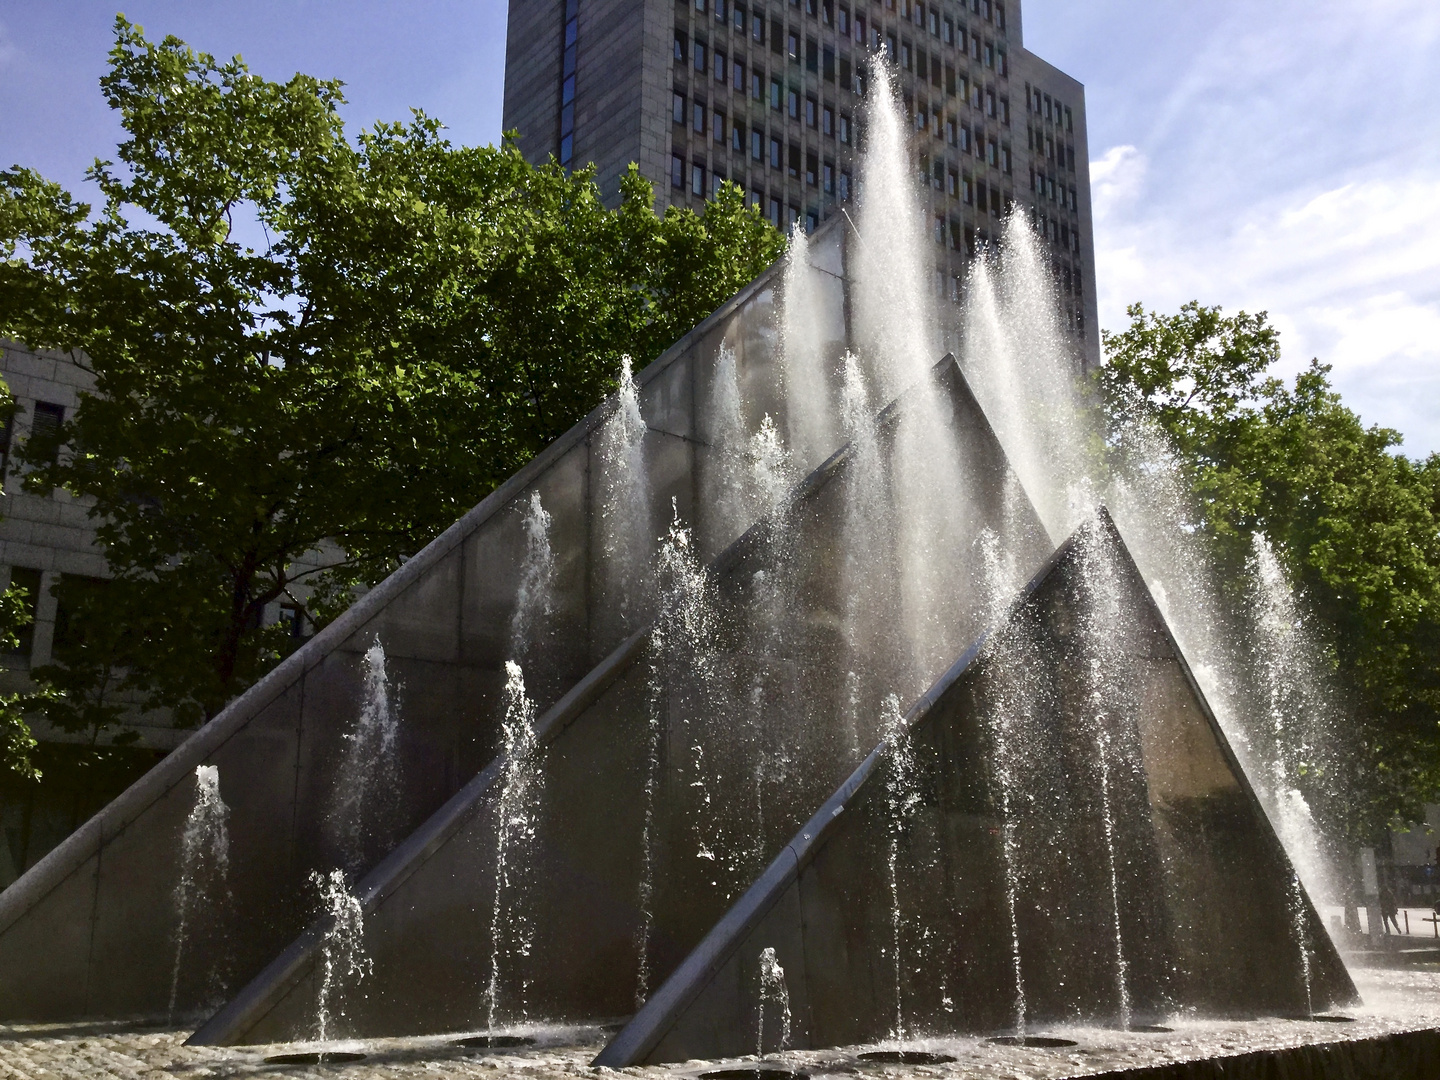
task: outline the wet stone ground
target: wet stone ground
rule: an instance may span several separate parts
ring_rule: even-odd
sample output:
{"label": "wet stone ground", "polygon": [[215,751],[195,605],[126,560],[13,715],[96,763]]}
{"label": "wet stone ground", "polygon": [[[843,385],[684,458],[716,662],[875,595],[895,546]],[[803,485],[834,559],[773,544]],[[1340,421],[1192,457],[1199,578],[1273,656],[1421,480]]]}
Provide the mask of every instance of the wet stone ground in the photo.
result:
{"label": "wet stone ground", "polygon": [[[535,1043],[518,1047],[459,1045],[464,1035],[233,1048],[183,1046],[188,1031],[111,1024],[0,1026],[0,1080],[101,1080],[183,1080],[238,1077],[334,1077],[338,1080],[421,1077],[485,1077],[491,1080],[561,1077],[594,1077],[603,1073],[588,1064],[610,1035],[597,1027],[515,1029]],[[754,1059],[623,1070],[639,1078],[696,1078],[721,1070],[765,1068],[825,1077],[1017,1078],[1055,1080],[1152,1065],[1312,1043],[1368,1038],[1399,1031],[1440,1027],[1440,971],[1369,971],[1354,973],[1366,1005],[1346,1013],[1352,1022],[1271,1019],[1242,1022],[1200,1021],[1177,1016],[1167,1021],[1170,1032],[1126,1032],[1093,1028],[1058,1028],[1032,1033],[1075,1043],[1071,1046],[1037,1047],[1002,1045],[976,1038],[946,1038],[905,1043],[906,1056],[932,1055],[952,1061],[894,1063],[864,1059],[865,1053],[896,1050],[896,1044],[769,1056],[763,1063]]]}

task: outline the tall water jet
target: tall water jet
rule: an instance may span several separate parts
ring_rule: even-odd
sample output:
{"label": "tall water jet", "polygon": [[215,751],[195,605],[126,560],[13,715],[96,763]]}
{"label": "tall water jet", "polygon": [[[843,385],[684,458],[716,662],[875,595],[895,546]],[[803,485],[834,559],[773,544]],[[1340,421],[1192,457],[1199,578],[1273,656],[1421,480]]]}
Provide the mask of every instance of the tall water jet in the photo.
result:
{"label": "tall water jet", "polygon": [[[992,801],[999,822],[1002,881],[1014,993],[1012,1011],[1014,1035],[1024,1039],[1028,1009],[1021,946],[1018,905],[1022,874],[1020,833],[1017,820],[1020,802],[1025,796],[1021,771],[1024,731],[1032,703],[1023,651],[1010,633],[988,642],[986,647],[998,656],[997,696],[988,703],[986,719],[990,744],[989,764]],[[1008,564],[1011,556],[1001,548],[999,537],[987,528],[980,539],[986,566],[986,607],[992,624],[1000,622],[1010,598],[1001,589],[1012,571]]]}
{"label": "tall water jet", "polygon": [[[181,842],[181,872],[175,888],[174,899],[177,912],[177,928],[167,1017],[174,1020],[187,942],[195,915],[226,910],[230,905],[228,874],[228,809],[220,795],[218,766],[198,765],[195,771],[195,799],[187,818]],[[224,995],[225,972],[212,968],[206,975],[205,993],[211,998]]]}
{"label": "tall water jet", "polygon": [[782,375],[786,407],[786,430],[790,447],[806,472],[824,460],[836,447],[836,427],[832,400],[833,390],[825,360],[826,330],[823,307],[824,299],[819,283],[821,272],[811,265],[808,236],[798,224],[791,231],[784,270],[781,337]]}
{"label": "tall water jet", "polygon": [[955,434],[952,403],[935,379],[934,365],[940,358],[934,306],[934,272],[909,155],[908,138],[892,70],[879,59],[872,63],[872,89],[867,100],[867,140],[862,162],[862,184],[854,256],[853,327],[859,354],[871,370],[869,381],[882,402],[903,396],[894,431],[890,490],[897,527],[901,598],[900,623],[908,640],[915,682],[922,686],[944,665],[943,632],[964,588],[950,561],[960,556],[950,547],[977,515],[971,501],[975,493]]}
{"label": "tall water jet", "polygon": [[789,1046],[791,1035],[791,1015],[788,990],[783,967],[779,964],[774,947],[766,947],[760,954],[760,976],[757,1030],[756,1056],[763,1058],[766,1054],[767,1013],[773,1017],[777,1028],[776,1051],[783,1053]]}
{"label": "tall water jet", "polygon": [[[660,610],[650,637],[647,689],[647,755],[639,896],[640,919],[636,931],[637,974],[636,999],[637,1009],[649,994],[651,933],[653,928],[655,883],[655,850],[658,839],[657,800],[663,766],[662,745],[679,747],[682,758],[670,766],[682,770],[704,811],[710,798],[704,744],[689,729],[669,734],[666,729],[672,694],[692,693],[707,697],[714,678],[715,609],[711,582],[697,561],[691,533],[680,520],[677,507],[672,503],[672,521],[656,558]],[[691,827],[697,858],[715,861],[718,844],[706,831],[715,821],[702,813],[693,817]]]}
{"label": "tall water jet", "polygon": [[333,790],[329,820],[338,844],[339,861],[348,873],[355,876],[388,848],[395,819],[400,785],[398,754],[399,714],[394,702],[394,690],[387,670],[385,650],[378,636],[362,657],[363,695],[354,728],[344,735],[344,747]]}
{"label": "tall water jet", "polygon": [[[502,728],[502,775],[496,809],[496,841],[490,939],[491,947],[489,975],[484,996],[487,1031],[493,1031],[500,1013],[504,993],[519,1019],[525,1018],[529,985],[522,966],[533,946],[535,927],[527,893],[533,864],[539,800],[543,792],[543,774],[536,766],[535,706],[527,694],[522,669],[515,661],[506,661],[507,680],[504,691],[505,712]],[[505,985],[505,963],[513,961],[520,970],[513,978],[514,985]]]}
{"label": "tall water jet", "polygon": [[881,453],[874,404],[860,359],[848,350],[841,361],[842,386],[841,409],[843,430],[849,445],[846,482],[847,491],[841,528],[842,635],[846,654],[845,686],[842,717],[843,735],[853,753],[858,753],[872,731],[862,720],[865,710],[878,699],[873,672],[878,668],[893,669],[893,663],[877,663],[878,653],[887,637],[888,614],[896,605],[895,551],[887,529],[890,510],[887,472]]}
{"label": "tall water jet", "polygon": [[992,255],[974,260],[966,293],[961,363],[1011,463],[1054,542],[1068,535],[1095,501],[1095,487],[1088,474],[1089,454],[1085,417],[1079,398],[1079,362],[1059,326],[1053,283],[1043,264],[1037,239],[1022,216],[1012,213],[1005,223],[1003,260]]}
{"label": "tall water jet", "polygon": [[900,887],[900,866],[903,842],[909,830],[909,818],[919,801],[916,785],[914,748],[897,698],[891,694],[885,701],[882,723],[886,763],[885,795],[888,818],[886,863],[890,906],[890,939],[889,948],[892,969],[894,1004],[892,1037],[900,1041],[906,1037],[905,1014],[905,920]]}
{"label": "tall water jet", "polygon": [[611,628],[617,638],[639,627],[651,608],[652,582],[650,559],[652,531],[650,486],[644,451],[646,429],[629,356],[623,357],[615,410],[599,433],[595,452],[599,466],[597,484],[601,546],[600,583],[607,602],[601,608],[612,611],[617,625]]}
{"label": "tall water jet", "polygon": [[509,627],[510,659],[523,664],[548,634],[547,621],[553,613],[553,595],[555,559],[550,540],[551,516],[543,507],[540,492],[533,490],[525,506],[522,526],[525,542],[525,554],[521,565],[515,604]]}
{"label": "tall water jet", "polygon": [[310,882],[318,892],[321,915],[327,924],[321,949],[321,977],[317,995],[317,1039],[322,1042],[333,1037],[332,1022],[345,1016],[343,994],[370,974],[371,964],[364,947],[364,915],[360,900],[350,892],[344,871],[336,869],[326,874],[312,872]]}
{"label": "tall water jet", "polygon": [[728,344],[722,342],[711,381],[708,416],[711,448],[710,467],[705,474],[706,539],[711,550],[722,551],[752,523],[748,444],[735,352]]}
{"label": "tall water jet", "polygon": [[1118,681],[1127,664],[1119,645],[1124,639],[1121,610],[1122,593],[1113,562],[1100,547],[1106,542],[1101,530],[1093,528],[1083,534],[1081,559],[1082,617],[1086,625],[1086,716],[1093,744],[1110,908],[1118,1019],[1122,1030],[1128,1030],[1133,1020],[1124,935],[1116,829],[1116,775],[1124,757],[1121,746],[1125,717],[1135,709],[1131,688]]}

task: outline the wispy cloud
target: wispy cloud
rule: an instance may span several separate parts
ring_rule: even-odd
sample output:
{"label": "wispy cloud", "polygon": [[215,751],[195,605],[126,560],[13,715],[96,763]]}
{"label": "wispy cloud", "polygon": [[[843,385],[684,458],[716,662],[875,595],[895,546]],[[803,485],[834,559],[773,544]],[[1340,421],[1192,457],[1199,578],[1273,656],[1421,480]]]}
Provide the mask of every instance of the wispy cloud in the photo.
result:
{"label": "wispy cloud", "polygon": [[1440,450],[1440,102],[1433,85],[1440,66],[1440,5],[1431,0],[1279,0],[1260,6],[1248,0],[1216,0],[1200,9],[1138,0],[1098,0],[1093,6],[1026,0],[1026,44],[1086,81],[1101,326],[1120,327],[1129,302],[1169,311],[1189,299],[1266,312],[1282,331],[1285,368],[1294,372],[1313,356],[1334,365],[1336,386],[1366,421],[1399,428],[1411,454]]}

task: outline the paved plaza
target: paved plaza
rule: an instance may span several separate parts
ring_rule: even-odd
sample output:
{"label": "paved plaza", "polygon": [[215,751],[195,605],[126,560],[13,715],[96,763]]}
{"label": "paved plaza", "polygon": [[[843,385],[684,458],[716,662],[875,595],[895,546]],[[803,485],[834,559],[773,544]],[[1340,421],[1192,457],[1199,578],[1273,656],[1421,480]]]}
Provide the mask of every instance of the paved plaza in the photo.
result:
{"label": "paved plaza", "polygon": [[[451,1077],[524,1078],[594,1077],[605,1072],[588,1065],[608,1036],[599,1028],[532,1028],[535,1045],[515,1050],[482,1050],[456,1045],[459,1035],[324,1043],[324,1050],[365,1055],[356,1061],[288,1065],[266,1059],[318,1050],[321,1044],[226,1048],[183,1046],[189,1031],[112,1024],[0,1026],[0,1080],[182,1080],[260,1076],[281,1078],[338,1077],[348,1080]],[[1075,1046],[1044,1049],[998,1046],[975,1038],[949,1038],[908,1044],[955,1057],[955,1062],[920,1066],[896,1066],[860,1061],[864,1048],[774,1055],[764,1064],[803,1072],[812,1077],[909,1075],[917,1077],[1058,1080],[1181,1061],[1378,1036],[1440,1026],[1440,971],[1359,971],[1356,981],[1366,1004],[1348,1013],[1350,1023],[1274,1019],[1245,1022],[1171,1020],[1172,1032],[1131,1033],[1085,1027],[1049,1029],[1046,1033],[1075,1041]],[[716,1067],[715,1063],[694,1063],[622,1070],[636,1077],[695,1077]]]}

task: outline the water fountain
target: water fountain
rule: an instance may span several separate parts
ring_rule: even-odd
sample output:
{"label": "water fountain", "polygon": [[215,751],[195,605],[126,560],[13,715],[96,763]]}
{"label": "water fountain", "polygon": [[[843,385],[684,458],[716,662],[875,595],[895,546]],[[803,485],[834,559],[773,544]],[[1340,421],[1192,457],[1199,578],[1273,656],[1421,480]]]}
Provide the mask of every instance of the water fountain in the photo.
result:
{"label": "water fountain", "polygon": [[[196,767],[194,804],[187,818],[181,840],[181,873],[175,887],[174,902],[177,915],[177,928],[167,1018],[174,1019],[187,947],[198,933],[214,932],[213,923],[216,910],[223,911],[231,902],[229,883],[229,840],[227,826],[228,809],[221,796],[218,767],[201,765]],[[223,946],[211,944],[210,955],[220,954],[220,962],[211,964],[203,974],[205,985],[203,992],[213,1001],[222,1000],[226,989],[226,973],[223,967]]]}
{"label": "water fountain", "polygon": [[[610,1067],[887,1042],[876,1061],[919,1062],[918,1035],[970,1033],[1041,1047],[1053,1025],[1091,1023],[1139,1031],[1180,1010],[1219,1015],[1325,1010],[1355,993],[1230,742],[1249,717],[1244,694],[1210,703],[1233,673],[1196,674],[1224,649],[1191,604],[1206,586],[1178,578],[1173,504],[1148,497],[1146,469],[1108,474],[1096,466],[1035,238],[1012,217],[1000,260],[978,262],[967,292],[961,358],[939,355],[925,244],[892,87],[876,77],[860,212],[793,241],[788,257],[642,373],[622,365],[617,394],[218,719],[177,760],[233,753],[241,771],[267,731],[301,732],[308,745],[398,747],[389,667],[404,665],[407,716],[389,851],[350,849],[345,875],[326,868],[313,808],[329,790],[336,820],[370,820],[377,780],[314,769],[280,825],[248,803],[231,815],[252,859],[299,835],[293,866],[321,872],[325,914],[307,928],[250,866],[242,991],[195,1033],[197,1044],[473,1032],[491,1048],[518,1019],[594,1025],[634,1013],[596,1061]],[[167,772],[126,798],[123,836],[144,837],[175,783]],[[22,953],[12,928],[45,916],[47,900],[0,901],[0,974]],[[348,743],[326,724],[329,710],[359,694],[361,716]],[[98,918],[91,951],[103,960],[118,930]],[[101,850],[85,840],[54,863],[82,867]]]}

